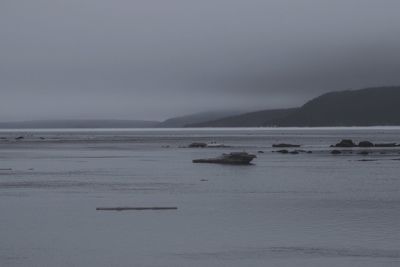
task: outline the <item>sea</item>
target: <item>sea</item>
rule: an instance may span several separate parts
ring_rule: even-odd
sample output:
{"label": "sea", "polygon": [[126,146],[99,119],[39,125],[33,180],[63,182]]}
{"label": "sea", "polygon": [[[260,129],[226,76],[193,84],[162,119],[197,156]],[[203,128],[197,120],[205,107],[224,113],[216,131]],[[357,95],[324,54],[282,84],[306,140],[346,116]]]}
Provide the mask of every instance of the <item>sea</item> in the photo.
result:
{"label": "sea", "polygon": [[[0,131],[0,266],[83,266],[87,267],[132,266],[332,266],[400,266],[400,147],[382,148],[350,148],[337,155],[331,154],[331,145],[350,138],[356,142],[367,140],[376,143],[400,143],[400,127],[352,127],[348,128],[287,128],[117,129],[33,129]],[[258,156],[250,165],[193,164],[192,159],[215,157],[224,153],[244,151]],[[102,211],[97,207],[177,207],[177,210],[146,210]],[[279,143],[300,144],[301,148],[288,148],[289,152],[298,149],[300,153],[280,153],[272,145]],[[220,143],[224,147],[188,148],[192,142]]]}

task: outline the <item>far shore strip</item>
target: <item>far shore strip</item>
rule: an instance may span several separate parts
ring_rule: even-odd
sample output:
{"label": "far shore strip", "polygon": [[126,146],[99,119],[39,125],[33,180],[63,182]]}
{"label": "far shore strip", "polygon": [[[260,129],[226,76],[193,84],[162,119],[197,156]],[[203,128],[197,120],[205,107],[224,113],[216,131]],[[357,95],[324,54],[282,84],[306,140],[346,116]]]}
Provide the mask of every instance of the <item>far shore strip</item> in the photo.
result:
{"label": "far shore strip", "polygon": [[99,207],[95,209],[99,211],[117,211],[134,210],[176,210],[179,208],[175,207]]}

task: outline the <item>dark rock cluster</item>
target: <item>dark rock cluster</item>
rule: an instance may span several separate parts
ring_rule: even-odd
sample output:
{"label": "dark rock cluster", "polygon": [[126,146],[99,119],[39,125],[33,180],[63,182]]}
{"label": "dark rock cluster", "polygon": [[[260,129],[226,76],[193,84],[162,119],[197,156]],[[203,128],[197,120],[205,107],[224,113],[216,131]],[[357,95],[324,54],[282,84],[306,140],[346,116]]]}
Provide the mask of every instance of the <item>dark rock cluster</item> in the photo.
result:
{"label": "dark rock cluster", "polygon": [[400,146],[400,144],[392,143],[379,143],[375,144],[369,141],[362,141],[357,144],[352,141],[354,140],[348,139],[343,139],[338,143],[334,145],[331,145],[331,147],[339,147],[343,148],[360,147],[395,147]]}

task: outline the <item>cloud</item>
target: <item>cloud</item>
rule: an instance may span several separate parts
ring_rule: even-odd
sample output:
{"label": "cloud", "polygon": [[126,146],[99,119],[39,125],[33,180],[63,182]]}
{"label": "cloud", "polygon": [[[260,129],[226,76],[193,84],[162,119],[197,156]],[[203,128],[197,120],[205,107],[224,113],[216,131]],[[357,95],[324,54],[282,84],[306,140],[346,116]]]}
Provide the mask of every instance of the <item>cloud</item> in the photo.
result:
{"label": "cloud", "polygon": [[132,118],[161,119],[175,114],[222,108],[251,109],[299,105],[308,98],[327,91],[383,85],[400,84],[400,31],[399,2],[388,0],[381,1],[353,0],[324,1],[256,0],[243,1],[233,0],[177,1],[79,0],[17,1],[5,0],[0,3],[0,88],[2,95],[0,99],[0,120],[58,117]]}

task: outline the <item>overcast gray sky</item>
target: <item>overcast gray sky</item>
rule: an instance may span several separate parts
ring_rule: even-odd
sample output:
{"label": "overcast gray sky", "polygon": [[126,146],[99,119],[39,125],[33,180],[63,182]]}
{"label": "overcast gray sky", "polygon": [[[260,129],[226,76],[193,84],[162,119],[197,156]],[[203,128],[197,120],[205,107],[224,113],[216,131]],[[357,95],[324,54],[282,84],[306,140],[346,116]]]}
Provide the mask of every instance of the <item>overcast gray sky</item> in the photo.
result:
{"label": "overcast gray sky", "polygon": [[385,85],[400,85],[400,0],[211,0],[30,0],[0,0],[0,121],[40,119],[108,118],[131,119],[161,119],[180,114],[219,109],[253,109],[297,106],[308,99],[327,91]]}

